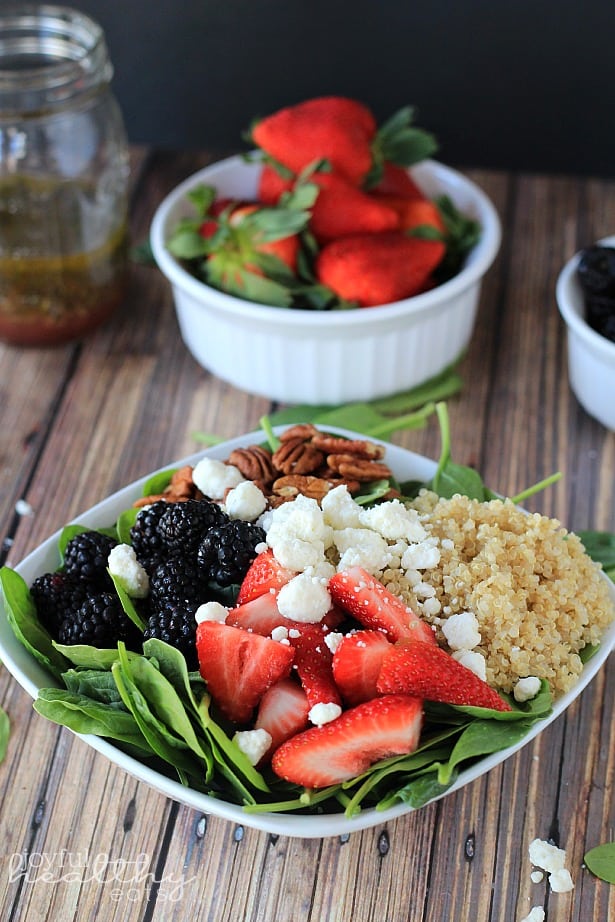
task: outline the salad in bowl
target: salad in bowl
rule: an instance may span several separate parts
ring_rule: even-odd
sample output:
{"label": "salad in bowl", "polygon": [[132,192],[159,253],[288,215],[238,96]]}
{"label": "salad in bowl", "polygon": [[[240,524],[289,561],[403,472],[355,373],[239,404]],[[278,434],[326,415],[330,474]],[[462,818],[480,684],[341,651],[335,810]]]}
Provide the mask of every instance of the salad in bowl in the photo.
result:
{"label": "salad in bowl", "polygon": [[304,424],[257,431],[185,459],[115,493],[52,537],[14,569],[1,569],[0,656],[33,699],[37,713],[75,732],[117,764],[170,797],[211,814],[270,832],[306,837],[335,835],[374,825],[420,807],[472,781],[522,747],[569,706],[606,660],[615,639],[615,588],[577,536],[553,519],[518,508],[519,497],[501,498],[488,489],[476,472],[452,463],[445,438],[439,463],[350,431]]}

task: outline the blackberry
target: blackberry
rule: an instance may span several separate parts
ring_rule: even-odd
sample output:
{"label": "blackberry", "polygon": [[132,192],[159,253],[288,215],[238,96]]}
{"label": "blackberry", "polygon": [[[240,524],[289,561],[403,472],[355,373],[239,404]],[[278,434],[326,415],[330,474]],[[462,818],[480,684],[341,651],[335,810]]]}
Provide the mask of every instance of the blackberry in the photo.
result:
{"label": "blackberry", "polygon": [[577,269],[578,278],[585,295],[615,296],[615,248],[597,244],[582,250]]}
{"label": "blackberry", "polygon": [[176,554],[159,564],[150,576],[150,603],[154,611],[168,601],[191,609],[193,613],[200,604],[209,598],[209,593],[206,581],[202,572],[195,562]]}
{"label": "blackberry", "polygon": [[228,517],[216,503],[206,500],[188,500],[181,502],[168,504],[167,508],[159,519],[158,530],[163,542],[171,552],[180,552],[184,555],[189,555],[196,552],[201,541],[211,528],[229,522]]}
{"label": "blackberry", "polygon": [[267,538],[264,530],[259,526],[239,520],[235,520],[211,529],[201,543],[197,553],[197,561],[208,578],[222,587],[227,587],[241,582],[256,554],[255,548]]}
{"label": "blackberry", "polygon": [[93,530],[79,533],[68,542],[64,554],[64,569],[67,574],[95,586],[102,588],[112,588],[112,583],[107,570],[109,553],[118,543],[116,539]]}
{"label": "blackberry", "polygon": [[87,588],[85,584],[64,572],[59,571],[51,573],[46,573],[36,578],[30,587],[30,594],[36,609],[38,619],[53,637],[57,639],[60,627],[65,618],[71,618],[86,598]]}
{"label": "blackberry", "polygon": [[84,644],[100,647],[115,647],[120,639],[133,649],[141,639],[137,628],[124,612],[119,599],[113,592],[89,593],[80,607],[63,621],[60,627],[58,639],[65,644]]}
{"label": "blackberry", "polygon": [[140,563],[148,570],[152,570],[165,555],[163,540],[158,530],[158,524],[164,512],[168,509],[169,503],[164,500],[159,500],[143,508],[138,512],[135,522],[130,530],[131,544]]}
{"label": "blackberry", "polygon": [[142,639],[157,638],[177,648],[183,653],[189,669],[196,669],[198,665],[196,650],[196,621],[194,615],[197,606],[187,606],[175,600],[163,600],[151,613]]}

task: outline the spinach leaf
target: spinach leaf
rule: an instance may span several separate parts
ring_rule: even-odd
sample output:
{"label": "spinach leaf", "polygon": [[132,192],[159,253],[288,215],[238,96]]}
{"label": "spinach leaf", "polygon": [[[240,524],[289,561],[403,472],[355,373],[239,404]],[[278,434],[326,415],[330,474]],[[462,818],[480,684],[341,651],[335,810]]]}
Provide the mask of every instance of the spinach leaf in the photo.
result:
{"label": "spinach leaf", "polygon": [[111,706],[124,708],[122,700],[110,670],[82,669],[71,669],[62,674],[62,678],[68,690],[73,693]]}
{"label": "spinach leaf", "polygon": [[41,688],[33,706],[35,711],[50,720],[80,734],[92,734],[125,743],[137,748],[145,755],[150,756],[154,753],[148,745],[132,715],[123,710],[93,700],[88,697],[62,689]]}
{"label": "spinach leaf", "polygon": [[65,658],[69,662],[77,666],[86,668],[110,670],[113,664],[118,658],[118,653],[117,648],[107,649],[97,648],[93,646],[84,644],[66,645],[53,641],[54,646]]}
{"label": "spinach leaf", "polygon": [[604,881],[615,884],[615,842],[610,842],[595,847],[586,852],[584,856],[584,863],[595,876]]}
{"label": "spinach leaf", "polygon": [[210,699],[209,694],[204,694],[200,700],[198,709],[202,727],[208,732],[212,747],[217,755],[217,767],[236,789],[244,791],[247,796],[248,801],[254,801],[254,797],[245,788],[243,779],[260,791],[268,793],[270,788],[261,774],[249,761],[245,755],[226,733],[213,719],[209,711]]}
{"label": "spinach leaf", "polygon": [[8,715],[4,709],[0,707],[0,765],[6,756],[6,755],[10,733],[10,723]]}
{"label": "spinach leaf", "polygon": [[112,672],[126,709],[131,713],[139,729],[154,753],[179,772],[189,777],[199,789],[203,790],[204,767],[190,754],[187,744],[171,733],[163,722],[156,717],[145,698],[132,680],[127,660],[124,656],[122,663],[119,659],[112,667]]}
{"label": "spinach leaf", "polygon": [[615,534],[602,531],[579,531],[577,534],[583,544],[588,555],[596,562],[601,564],[605,572],[611,579],[615,579]]}
{"label": "spinach leaf", "polygon": [[[373,766],[354,794],[350,797],[346,805],[345,812],[346,816],[356,815],[360,811],[361,805],[367,796],[371,792],[384,781],[390,779],[392,775],[400,773],[409,776],[421,774],[427,766],[431,766],[439,760],[447,758],[451,749],[447,747],[418,750],[409,756],[391,759]],[[357,783],[354,778],[352,784]],[[346,783],[342,787],[346,787]]]}
{"label": "spinach leaf", "polygon": [[499,721],[474,719],[462,732],[454,746],[448,761],[440,765],[438,769],[438,783],[445,786],[450,784],[455,770],[462,762],[503,750],[515,744],[524,738],[535,721],[527,720],[506,723]]}
{"label": "spinach leaf", "polygon": [[55,648],[51,636],[40,623],[28,588],[22,577],[14,570],[5,566],[0,569],[0,583],[5,601],[7,618],[16,637],[35,658],[58,679],[67,666],[67,662],[60,652]]}
{"label": "spinach leaf", "polygon": [[455,710],[484,720],[489,719],[504,722],[523,720],[530,718],[544,718],[550,713],[552,706],[552,696],[548,682],[542,679],[538,693],[533,698],[521,705],[517,703],[510,696],[502,695],[504,699],[508,701],[513,710],[508,711],[498,711],[485,708],[470,706],[454,706]]}
{"label": "spinach leaf", "polygon": [[185,658],[178,649],[157,638],[150,638],[143,643],[144,654],[153,661],[160,672],[171,684],[183,701],[200,720],[199,707],[194,691],[194,685],[201,685],[203,693],[206,685],[199,675],[192,677],[188,670]]}
{"label": "spinach leaf", "polygon": [[135,522],[140,509],[137,507],[131,507],[120,514],[116,523],[116,531],[118,540],[122,543],[127,544],[131,544],[131,529]]}
{"label": "spinach leaf", "polygon": [[211,755],[206,744],[199,739],[176,689],[146,656],[127,657],[125,648],[121,643],[118,648],[120,665],[124,678],[129,685],[140,692],[147,704],[149,709],[169,731],[173,738],[179,738],[189,747],[206,766],[206,777],[210,776],[212,768]]}
{"label": "spinach leaf", "polygon": [[155,473],[148,478],[145,482],[142,489],[142,494],[144,497],[161,494],[169,484],[173,475],[177,469],[169,469]]}
{"label": "spinach leaf", "polygon": [[422,807],[445,792],[456,779],[456,773],[452,774],[449,783],[443,784],[439,781],[437,772],[433,770],[414,778],[407,784],[380,802],[377,808],[382,811],[400,800],[414,809]]}
{"label": "spinach leaf", "polygon": [[113,583],[114,587],[122,605],[123,611],[142,633],[145,629],[146,625],[137,610],[132,599],[125,590],[120,580],[107,569],[107,571]]}

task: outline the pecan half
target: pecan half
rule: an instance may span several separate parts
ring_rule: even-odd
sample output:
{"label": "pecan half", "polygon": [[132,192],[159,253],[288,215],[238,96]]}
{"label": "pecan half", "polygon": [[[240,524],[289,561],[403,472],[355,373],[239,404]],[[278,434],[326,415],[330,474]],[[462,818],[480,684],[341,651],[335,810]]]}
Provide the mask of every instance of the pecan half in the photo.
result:
{"label": "pecan half", "polygon": [[283,441],[273,454],[272,461],[275,468],[285,474],[309,474],[317,470],[325,462],[323,453],[299,436]]}
{"label": "pecan half", "polygon": [[329,492],[330,484],[321,478],[307,475],[299,475],[295,474],[282,477],[274,481],[272,489],[274,496],[282,497],[285,499],[294,499],[297,495],[302,494],[309,498],[319,501]]}
{"label": "pecan half", "polygon": [[299,438],[305,441],[309,441],[316,435],[320,434],[318,429],[310,423],[306,423],[302,424],[296,424],[290,427],[280,434],[279,438],[281,442],[283,442]]}
{"label": "pecan half", "polygon": [[385,450],[384,446],[365,440],[351,440],[322,433],[320,433],[312,438],[311,444],[322,450],[326,454],[347,454],[363,458],[377,460],[383,458],[385,454]]}
{"label": "pecan half", "polygon": [[196,486],[192,478],[192,472],[193,468],[187,464],[174,472],[169,483],[162,493],[154,495],[145,496],[140,498],[133,503],[133,507],[138,508],[152,504],[157,501],[162,500],[170,502],[181,502],[190,499],[203,499],[203,494]]}
{"label": "pecan half", "polygon": [[387,478],[391,476],[391,470],[387,465],[375,460],[371,460],[350,454],[332,454],[327,457],[327,463],[331,469],[346,478],[353,479],[363,482]]}
{"label": "pecan half", "polygon": [[246,479],[268,485],[272,483],[276,476],[276,472],[273,465],[271,452],[258,445],[252,445],[245,448],[234,449],[229,456],[227,463],[235,466]]}

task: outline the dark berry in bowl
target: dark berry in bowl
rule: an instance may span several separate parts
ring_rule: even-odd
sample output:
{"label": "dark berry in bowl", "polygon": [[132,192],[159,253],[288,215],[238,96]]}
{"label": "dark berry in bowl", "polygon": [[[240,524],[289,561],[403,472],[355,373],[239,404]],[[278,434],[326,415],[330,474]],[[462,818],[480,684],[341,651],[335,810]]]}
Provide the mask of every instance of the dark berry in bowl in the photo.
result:
{"label": "dark berry in bowl", "polygon": [[596,244],[585,249],[581,253],[577,268],[577,277],[583,291],[586,321],[593,330],[608,339],[615,342],[615,248]]}

